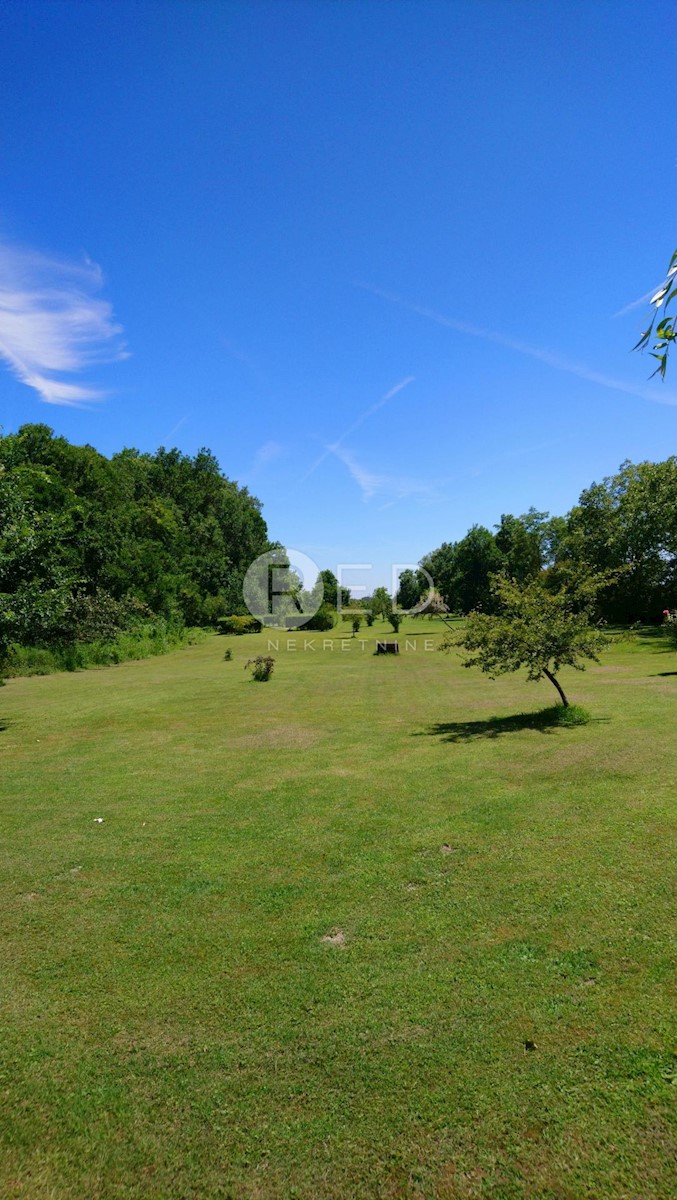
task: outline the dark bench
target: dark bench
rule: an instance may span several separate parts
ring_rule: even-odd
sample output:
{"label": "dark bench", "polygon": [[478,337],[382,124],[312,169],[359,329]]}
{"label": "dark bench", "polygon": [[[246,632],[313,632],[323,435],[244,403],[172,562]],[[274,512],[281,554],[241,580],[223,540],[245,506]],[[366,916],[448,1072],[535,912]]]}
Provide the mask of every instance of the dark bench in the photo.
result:
{"label": "dark bench", "polygon": [[398,642],[394,641],[377,641],[376,646],[376,654],[399,654],[400,647]]}

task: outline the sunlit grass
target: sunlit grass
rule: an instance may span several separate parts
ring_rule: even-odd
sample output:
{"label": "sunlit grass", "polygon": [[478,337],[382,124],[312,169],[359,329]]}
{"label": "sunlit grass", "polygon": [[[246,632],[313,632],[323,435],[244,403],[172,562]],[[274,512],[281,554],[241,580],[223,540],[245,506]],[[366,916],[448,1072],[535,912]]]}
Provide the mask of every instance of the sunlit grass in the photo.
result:
{"label": "sunlit grass", "polygon": [[39,1200],[91,1197],[188,1198],[514,1198],[665,1197],[671,1193],[670,1103],[674,1089],[670,878],[673,870],[676,660],[662,640],[645,635],[614,645],[597,668],[564,674],[571,709],[551,705],[552,687],[509,676],[494,682],[435,650],[444,627],[422,618],[402,626],[399,657],[374,657],[374,638],[394,635],[387,625],[315,635],[313,649],[280,637],[273,676],[262,688],[243,669],[246,659],[269,652],[267,635],[220,638],[160,658],[77,674],[13,680],[0,692],[0,901],[3,917],[0,1011],[0,1195]]}

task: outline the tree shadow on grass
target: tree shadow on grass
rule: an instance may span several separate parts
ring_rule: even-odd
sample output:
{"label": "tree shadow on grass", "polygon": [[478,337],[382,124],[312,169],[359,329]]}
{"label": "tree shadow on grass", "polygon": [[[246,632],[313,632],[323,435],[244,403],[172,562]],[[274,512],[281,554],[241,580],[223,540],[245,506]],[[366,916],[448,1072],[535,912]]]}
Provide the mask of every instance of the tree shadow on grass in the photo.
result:
{"label": "tree shadow on grass", "polygon": [[677,676],[677,670],[673,671],[668,671],[658,672],[654,673],[654,677],[670,677]]}
{"label": "tree shadow on grass", "polygon": [[5,731],[9,726],[9,721],[0,717],[0,732]]}
{"label": "tree shadow on grass", "polygon": [[549,735],[559,729],[571,729],[594,721],[596,723],[610,718],[591,718],[586,714],[573,706],[567,709],[559,704],[542,710],[501,717],[496,716],[482,720],[437,723],[413,736],[422,736],[439,737],[442,741],[454,743],[471,741],[483,738],[495,739],[503,735],[529,729]]}

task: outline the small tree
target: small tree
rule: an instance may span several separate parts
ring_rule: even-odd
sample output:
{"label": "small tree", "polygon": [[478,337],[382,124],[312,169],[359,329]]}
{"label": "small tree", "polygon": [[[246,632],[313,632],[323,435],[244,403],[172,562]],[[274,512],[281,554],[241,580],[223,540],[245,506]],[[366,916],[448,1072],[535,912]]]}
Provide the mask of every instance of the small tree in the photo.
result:
{"label": "small tree", "polygon": [[594,620],[595,599],[599,590],[609,582],[608,577],[599,575],[587,580],[575,590],[549,591],[541,580],[532,580],[521,586],[513,580],[498,576],[492,580],[492,591],[500,607],[498,615],[471,612],[463,631],[446,636],[439,648],[446,650],[456,647],[466,651],[465,667],[476,666],[493,678],[526,667],[529,681],[538,681],[544,676],[552,683],[566,708],[569,703],[557,676],[562,665],[584,670],[583,659],[598,661],[598,653],[608,641]]}
{"label": "small tree", "polygon": [[381,586],[376,588],[373,595],[371,603],[371,609],[375,616],[380,616],[385,619],[388,619],[392,610],[392,600],[385,587]]}
{"label": "small tree", "polygon": [[395,633],[398,633],[401,621],[401,615],[393,610],[389,615],[388,620]]}
{"label": "small tree", "polygon": [[353,636],[356,636],[360,629],[362,621],[362,614],[357,613],[352,615],[352,632]]}

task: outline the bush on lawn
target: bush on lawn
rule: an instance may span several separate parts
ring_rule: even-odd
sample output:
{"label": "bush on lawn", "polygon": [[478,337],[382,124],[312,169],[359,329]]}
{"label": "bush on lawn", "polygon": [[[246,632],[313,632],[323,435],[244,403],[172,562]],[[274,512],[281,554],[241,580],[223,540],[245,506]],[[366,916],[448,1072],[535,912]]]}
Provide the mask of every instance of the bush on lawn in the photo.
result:
{"label": "bush on lawn", "polygon": [[216,624],[220,633],[227,634],[244,635],[242,634],[260,632],[262,624],[258,619],[250,615],[231,615],[218,618]]}
{"label": "bush on lawn", "polygon": [[275,663],[275,659],[271,656],[266,656],[260,655],[255,658],[249,660],[245,665],[245,670],[250,668],[254,681],[268,681],[273,671]]}
{"label": "bush on lawn", "polygon": [[327,631],[333,628],[336,621],[336,612],[326,605],[322,605],[314,615],[301,627],[305,630],[316,631]]}

